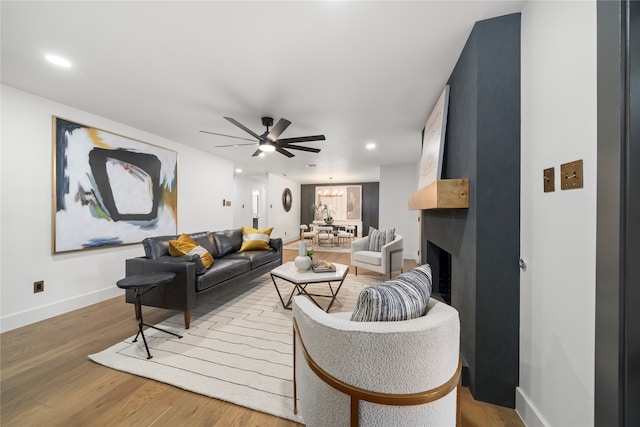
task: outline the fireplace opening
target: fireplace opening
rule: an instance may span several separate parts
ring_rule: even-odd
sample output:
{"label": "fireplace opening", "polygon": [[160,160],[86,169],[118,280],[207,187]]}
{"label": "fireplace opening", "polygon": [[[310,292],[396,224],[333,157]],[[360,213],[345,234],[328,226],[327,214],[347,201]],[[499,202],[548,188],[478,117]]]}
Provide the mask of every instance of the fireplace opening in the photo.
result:
{"label": "fireplace opening", "polygon": [[451,271],[452,265],[451,258],[451,254],[433,243],[428,241],[427,244],[427,261],[430,265],[432,270],[432,282],[433,280],[432,296],[450,305],[451,305]]}

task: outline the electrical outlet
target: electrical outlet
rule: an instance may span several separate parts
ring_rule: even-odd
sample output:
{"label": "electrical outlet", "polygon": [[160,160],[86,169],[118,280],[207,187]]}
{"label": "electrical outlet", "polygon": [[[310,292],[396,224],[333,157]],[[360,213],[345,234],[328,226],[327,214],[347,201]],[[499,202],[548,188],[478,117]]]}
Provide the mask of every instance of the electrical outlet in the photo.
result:
{"label": "electrical outlet", "polygon": [[572,189],[583,188],[583,160],[582,159],[567,163],[562,164],[560,168],[561,172],[561,190]]}
{"label": "electrical outlet", "polygon": [[543,170],[543,184],[544,192],[554,192],[555,190],[555,169],[556,168],[552,167]]}
{"label": "electrical outlet", "polygon": [[44,290],[44,281],[37,281],[33,283],[33,292],[36,293],[43,292]]}

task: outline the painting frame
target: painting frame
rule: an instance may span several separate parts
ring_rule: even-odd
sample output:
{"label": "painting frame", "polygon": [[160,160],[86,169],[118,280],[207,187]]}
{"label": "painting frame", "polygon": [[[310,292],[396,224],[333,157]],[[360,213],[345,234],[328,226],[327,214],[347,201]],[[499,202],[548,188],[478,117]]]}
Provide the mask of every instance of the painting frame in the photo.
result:
{"label": "painting frame", "polygon": [[52,254],[81,251],[91,249],[138,244],[146,237],[177,234],[178,153],[172,150],[58,116],[52,115]]}

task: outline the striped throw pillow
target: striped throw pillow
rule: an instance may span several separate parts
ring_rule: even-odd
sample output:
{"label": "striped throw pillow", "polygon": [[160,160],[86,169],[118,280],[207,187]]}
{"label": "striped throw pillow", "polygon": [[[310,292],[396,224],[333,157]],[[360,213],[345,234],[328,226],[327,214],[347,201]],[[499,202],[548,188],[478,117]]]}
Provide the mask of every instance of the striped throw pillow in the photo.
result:
{"label": "striped throw pillow", "polygon": [[395,238],[395,228],[383,231],[378,230],[373,227],[370,227],[369,232],[368,250],[371,251],[380,252],[382,247],[386,244],[392,242]]}
{"label": "striped throw pillow", "polygon": [[272,249],[269,244],[270,239],[270,235],[274,227],[271,227],[260,230],[254,228],[243,226],[242,229],[242,244],[239,250],[239,252],[255,250],[270,250]]}
{"label": "striped throw pillow", "polygon": [[424,315],[432,289],[432,276],[430,264],[423,264],[379,285],[365,288],[360,293],[354,310],[351,317],[351,321],[401,321],[419,317]]}

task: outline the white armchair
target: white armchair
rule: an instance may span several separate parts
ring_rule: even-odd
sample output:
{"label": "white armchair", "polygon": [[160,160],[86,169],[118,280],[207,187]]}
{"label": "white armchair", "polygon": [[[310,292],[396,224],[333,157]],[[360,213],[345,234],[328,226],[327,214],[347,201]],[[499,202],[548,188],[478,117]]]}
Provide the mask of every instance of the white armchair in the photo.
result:
{"label": "white armchair", "polygon": [[356,240],[351,243],[351,258],[350,263],[355,269],[355,275],[357,275],[358,267],[384,274],[388,274],[391,279],[392,272],[398,270],[403,271],[403,236],[396,234],[393,241],[382,246],[380,252],[372,251],[367,250],[369,243],[369,236]]}
{"label": "white armchair", "polygon": [[303,296],[293,298],[294,338],[294,398],[296,402],[308,427],[321,426],[455,426],[459,421],[459,388],[461,366],[459,356],[460,326],[458,312],[453,308],[432,298],[427,302],[427,315],[410,320],[382,322],[350,322],[350,313],[327,314]]}

